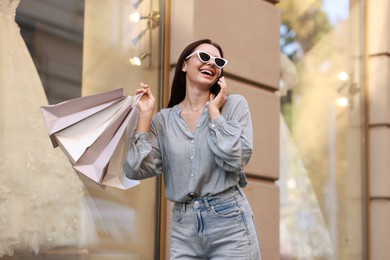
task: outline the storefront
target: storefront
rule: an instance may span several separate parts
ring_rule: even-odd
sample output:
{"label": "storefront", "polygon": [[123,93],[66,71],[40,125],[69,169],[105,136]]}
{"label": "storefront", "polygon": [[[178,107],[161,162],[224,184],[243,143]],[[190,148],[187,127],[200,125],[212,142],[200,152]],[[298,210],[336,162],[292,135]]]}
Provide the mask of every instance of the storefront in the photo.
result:
{"label": "storefront", "polygon": [[280,229],[281,259],[365,259],[367,251],[366,238],[367,223],[366,212],[366,112],[365,102],[366,94],[365,69],[365,36],[364,1],[316,1],[282,0],[277,6],[282,10],[281,31],[282,72],[281,77],[281,105],[282,109],[281,126],[281,174],[279,182],[281,188]]}
{"label": "storefront", "polygon": [[[36,1],[22,0],[16,14],[16,20],[36,66],[49,103],[53,103],[122,86],[130,96],[142,80],[147,79],[158,99],[158,108],[163,107],[167,102],[172,71],[180,50],[188,43],[196,39],[209,37],[221,43],[230,62],[224,73],[231,92],[245,95],[251,108],[255,135],[253,158],[246,169],[249,185],[245,190],[252,205],[260,235],[264,259],[375,259],[387,259],[390,254],[390,217],[389,159],[390,155],[390,106],[389,83],[390,67],[389,0],[247,0],[238,2],[234,0],[134,0]],[[170,203],[165,200],[162,178],[149,179],[126,191],[109,188],[104,189],[80,175],[86,190],[86,199],[94,218],[100,243],[85,247],[72,246],[40,251],[39,255],[24,253],[16,254],[13,259],[38,259],[49,256],[53,259],[161,259],[169,258]]]}

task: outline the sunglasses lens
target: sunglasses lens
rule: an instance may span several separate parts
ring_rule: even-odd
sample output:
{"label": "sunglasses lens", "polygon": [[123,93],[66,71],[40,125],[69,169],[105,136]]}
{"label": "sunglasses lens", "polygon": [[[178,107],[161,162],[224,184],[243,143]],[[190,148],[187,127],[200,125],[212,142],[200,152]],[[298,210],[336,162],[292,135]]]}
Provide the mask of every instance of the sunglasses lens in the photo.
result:
{"label": "sunglasses lens", "polygon": [[204,52],[199,52],[199,57],[202,62],[209,62],[211,58],[210,55]]}
{"label": "sunglasses lens", "polygon": [[219,67],[221,68],[225,66],[226,63],[225,60],[224,60],[220,58],[215,58],[215,64]]}

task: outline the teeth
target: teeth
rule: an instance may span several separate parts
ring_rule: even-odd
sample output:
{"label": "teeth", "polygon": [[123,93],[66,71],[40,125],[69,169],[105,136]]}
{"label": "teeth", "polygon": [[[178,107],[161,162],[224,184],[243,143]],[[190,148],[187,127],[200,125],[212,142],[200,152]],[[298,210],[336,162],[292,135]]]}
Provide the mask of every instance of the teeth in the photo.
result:
{"label": "teeth", "polygon": [[207,74],[211,76],[213,73],[211,71],[207,70],[201,70],[201,73]]}

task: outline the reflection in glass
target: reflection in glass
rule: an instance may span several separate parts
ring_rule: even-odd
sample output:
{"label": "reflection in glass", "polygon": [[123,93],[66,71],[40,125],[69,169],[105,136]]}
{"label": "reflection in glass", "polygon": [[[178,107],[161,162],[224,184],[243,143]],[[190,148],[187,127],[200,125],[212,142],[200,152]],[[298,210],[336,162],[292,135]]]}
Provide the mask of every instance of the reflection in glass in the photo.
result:
{"label": "reflection in glass", "polygon": [[362,259],[363,243],[362,207],[363,203],[362,181],[362,129],[360,79],[361,48],[359,44],[360,20],[359,1],[337,0],[318,1],[310,0],[284,0],[278,5],[282,10],[281,41],[281,50],[298,73],[294,84],[287,84],[284,75],[287,71],[282,69],[281,96],[282,105],[281,134],[281,177],[279,183],[281,190],[281,251],[282,259]]}
{"label": "reflection in glass", "polygon": [[[84,48],[82,94],[86,95],[120,87],[125,89],[126,94],[133,95],[141,82],[149,83],[153,93],[158,93],[160,72],[159,61],[160,54],[159,29],[152,30],[149,21],[140,20],[139,23],[131,23],[128,15],[136,11],[142,14],[148,14],[159,8],[159,1],[153,0],[148,1],[106,0],[85,0],[85,7]],[[124,256],[120,259],[154,259],[157,252],[157,232],[158,226],[156,178],[141,181],[140,185],[125,191],[108,187],[104,190],[91,185],[89,182],[85,182],[100,214],[101,221],[98,230],[101,243],[90,249],[90,254],[95,254],[102,257],[98,259],[116,259],[113,257]],[[131,59],[136,66],[131,66],[130,57],[139,57]],[[132,5],[136,3],[136,8]],[[132,40],[136,37],[136,41]],[[143,64],[145,60],[147,64]]]}

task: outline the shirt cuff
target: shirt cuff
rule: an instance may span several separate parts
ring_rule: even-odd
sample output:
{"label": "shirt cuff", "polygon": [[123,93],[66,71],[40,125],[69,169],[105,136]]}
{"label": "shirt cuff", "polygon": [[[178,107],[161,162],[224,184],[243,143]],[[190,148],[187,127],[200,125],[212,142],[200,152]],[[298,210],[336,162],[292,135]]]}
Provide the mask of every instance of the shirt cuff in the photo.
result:
{"label": "shirt cuff", "polygon": [[143,140],[149,140],[150,132],[136,132],[134,136],[134,141]]}
{"label": "shirt cuff", "polygon": [[221,115],[219,115],[215,120],[209,123],[209,127],[212,129],[215,129],[220,125],[226,121],[224,117]]}

